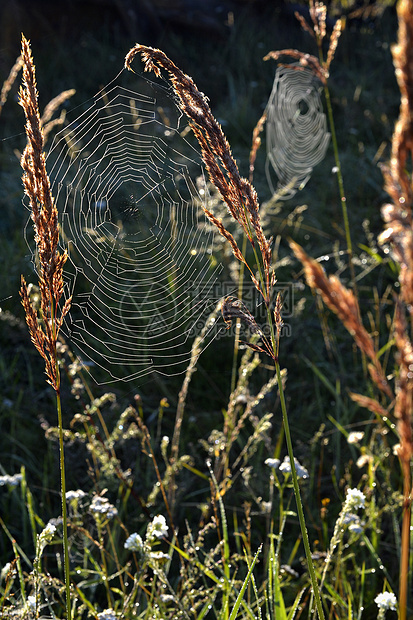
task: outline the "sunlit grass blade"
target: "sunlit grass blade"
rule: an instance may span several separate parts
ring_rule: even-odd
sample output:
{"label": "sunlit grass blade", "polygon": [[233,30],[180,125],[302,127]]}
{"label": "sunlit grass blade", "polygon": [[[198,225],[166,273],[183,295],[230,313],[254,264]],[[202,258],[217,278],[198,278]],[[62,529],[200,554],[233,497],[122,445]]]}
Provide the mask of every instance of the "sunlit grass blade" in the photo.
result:
{"label": "sunlit grass blade", "polygon": [[254,568],[259,556],[261,552],[262,546],[260,546],[256,553],[250,566],[247,574],[243,582],[242,586],[238,595],[234,606],[229,617],[229,620],[235,620],[240,606],[242,602],[246,589],[251,577]]}

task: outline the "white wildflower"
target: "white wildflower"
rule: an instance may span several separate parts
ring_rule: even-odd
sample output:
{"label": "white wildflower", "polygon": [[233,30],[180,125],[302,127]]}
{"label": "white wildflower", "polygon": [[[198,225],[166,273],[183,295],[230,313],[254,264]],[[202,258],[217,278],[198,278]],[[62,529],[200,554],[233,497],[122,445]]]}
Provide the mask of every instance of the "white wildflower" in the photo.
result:
{"label": "white wildflower", "polygon": [[47,544],[51,542],[55,533],[57,529],[55,525],[49,522],[39,535],[39,541],[41,541]]}
{"label": "white wildflower", "polygon": [[368,455],[364,454],[359,457],[356,463],[357,467],[361,469],[362,468],[367,465],[372,461],[372,457]]}
{"label": "white wildflower", "polygon": [[365,524],[363,521],[359,521],[349,525],[349,531],[353,533],[354,534],[359,534],[363,533]]}
{"label": "white wildflower", "polygon": [[33,595],[31,595],[27,597],[27,603],[28,607],[31,611],[35,611],[36,609],[36,597]]}
{"label": "white wildflower", "polygon": [[[307,469],[301,465],[295,457],[294,461],[297,477],[305,479],[309,478],[309,474]],[[291,465],[289,456],[285,456],[283,463],[279,466],[279,470],[286,474],[291,473]]]}
{"label": "white wildflower", "polygon": [[148,526],[147,531],[147,538],[150,539],[157,538],[161,538],[167,535],[169,527],[167,526],[165,517],[162,515],[156,515],[153,520]]}
{"label": "white wildflower", "polygon": [[99,515],[105,515],[109,520],[118,514],[117,509],[109,502],[107,498],[96,495],[93,499],[89,507],[89,511],[96,516]]}
{"label": "white wildflower", "polygon": [[69,502],[76,500],[78,500],[86,496],[86,494],[83,490],[79,489],[77,490],[71,490],[66,493],[66,500]]}
{"label": "white wildflower", "polygon": [[279,459],[275,458],[268,458],[265,460],[265,464],[269,467],[273,469],[277,469],[280,465],[281,461]]}
{"label": "white wildflower", "polygon": [[153,562],[161,562],[162,564],[169,560],[170,560],[170,558],[168,554],[163,552],[158,551],[160,552],[150,552],[149,557]]}
{"label": "white wildflower", "polygon": [[8,577],[12,564],[9,562],[5,564],[1,571],[0,576],[0,580],[3,581],[4,579]]}
{"label": "white wildflower", "polygon": [[98,613],[97,616],[98,620],[117,620],[117,616],[115,612],[111,609],[107,609],[103,611]]}
{"label": "white wildflower", "polygon": [[397,601],[396,597],[393,593],[387,592],[379,593],[374,600],[380,610],[396,610]]}
{"label": "white wildflower", "polygon": [[363,438],[365,433],[360,431],[361,432],[352,432],[348,435],[347,440],[348,443],[351,444],[358,444]]}
{"label": "white wildflower", "polygon": [[22,474],[16,474],[12,476],[8,475],[4,475],[0,476],[0,486],[6,486],[15,487],[19,485],[23,478]]}
{"label": "white wildflower", "polygon": [[361,491],[356,488],[351,489],[347,489],[346,499],[344,506],[345,512],[348,513],[352,510],[356,510],[359,508],[364,508],[365,504],[366,497]]}
{"label": "white wildflower", "polygon": [[348,512],[349,513],[345,513],[343,518],[342,523],[347,525],[359,521],[359,518],[357,514]]}
{"label": "white wildflower", "polygon": [[160,600],[165,604],[169,604],[174,602],[175,601],[175,597],[173,595],[169,594],[161,594],[160,596]]}
{"label": "white wildflower", "polygon": [[260,506],[263,513],[267,514],[271,513],[272,509],[272,502],[270,501],[261,501]]}
{"label": "white wildflower", "polygon": [[143,549],[143,541],[140,535],[136,533],[132,533],[127,539],[124,544],[124,548],[134,552],[141,552]]}

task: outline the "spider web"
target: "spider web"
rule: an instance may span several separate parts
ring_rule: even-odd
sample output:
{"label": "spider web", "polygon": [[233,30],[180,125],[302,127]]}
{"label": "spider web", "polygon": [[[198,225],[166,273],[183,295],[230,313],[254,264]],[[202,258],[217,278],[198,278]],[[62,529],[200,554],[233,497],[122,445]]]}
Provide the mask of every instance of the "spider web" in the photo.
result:
{"label": "spider web", "polygon": [[[211,268],[211,239],[205,231],[205,219],[201,205],[206,199],[205,190],[197,189],[196,178],[204,176],[199,155],[186,139],[181,116],[168,88],[161,87],[136,74],[132,76],[124,71],[107,87],[98,94],[89,108],[57,135],[48,154],[47,163],[60,220],[61,244],[70,257],[65,267],[66,295],[73,295],[72,307],[62,330],[98,382],[138,379],[153,372],[168,375],[183,373],[189,363],[192,340],[203,326],[211,308],[216,304],[210,293],[218,273]],[[124,84],[130,75],[137,93]]]}
{"label": "spider web", "polygon": [[[303,188],[310,178],[314,166],[321,162],[325,155],[330,138],[319,92],[319,83],[313,72],[294,63],[288,66],[281,66],[277,68],[272,91],[267,106],[267,127],[266,131],[267,147],[267,178],[272,192],[277,194],[280,199],[286,200],[292,198],[298,190]],[[272,172],[276,174],[277,182],[273,183]]]}

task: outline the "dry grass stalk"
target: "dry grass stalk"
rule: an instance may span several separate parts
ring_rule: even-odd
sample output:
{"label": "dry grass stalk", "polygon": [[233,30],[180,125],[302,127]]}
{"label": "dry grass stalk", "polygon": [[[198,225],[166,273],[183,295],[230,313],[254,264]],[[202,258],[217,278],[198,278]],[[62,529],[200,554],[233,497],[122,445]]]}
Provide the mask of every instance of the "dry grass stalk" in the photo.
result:
{"label": "dry grass stalk", "polygon": [[395,260],[400,264],[400,275],[401,295],[408,308],[409,313],[413,314],[413,223],[412,216],[413,194],[411,160],[413,156],[413,3],[409,0],[401,0],[398,6],[399,24],[398,44],[392,47],[394,63],[398,82],[401,94],[401,101],[399,117],[393,134],[391,158],[389,167],[383,167],[385,182],[385,189],[392,199],[392,204],[386,204],[382,209],[382,215],[387,227],[378,239],[382,243],[390,243]]}
{"label": "dry grass stalk", "polygon": [[29,201],[35,234],[35,239],[39,261],[39,284],[41,296],[40,318],[31,303],[26,282],[22,276],[21,296],[32,341],[39,353],[44,359],[48,381],[57,392],[59,388],[57,374],[56,344],[59,331],[70,306],[70,298],[66,301],[59,312],[59,303],[63,294],[63,267],[68,256],[65,251],[62,255],[58,249],[59,234],[58,215],[51,192],[50,183],[46,170],[43,148],[44,143],[38,106],[38,98],[34,65],[28,41],[22,36],[23,84],[19,94],[19,102],[25,112],[26,124],[27,144],[21,159],[23,171],[23,184]]}
{"label": "dry grass stalk", "polygon": [[270,245],[263,232],[259,216],[259,206],[256,192],[249,181],[241,177],[227,140],[222,131],[221,127],[214,117],[203,94],[199,91],[191,78],[183,73],[161,50],[137,44],[125,57],[125,67],[131,70],[131,64],[135,57],[140,54],[145,66],[145,71],[152,71],[159,77],[162,69],[166,71],[177,95],[180,107],[189,119],[189,123],[201,148],[203,159],[211,181],[218,190],[231,215],[240,225],[254,248],[257,240],[262,257],[265,280],[263,284],[259,283],[246,262],[233,237],[206,208],[205,213],[212,223],[217,226],[220,233],[228,240],[237,259],[243,262],[249,269],[255,285],[262,295],[268,305],[270,301],[270,275],[271,253]]}
{"label": "dry grass stalk", "polygon": [[250,183],[252,183],[255,166],[256,156],[257,158],[257,152],[261,145],[261,139],[260,135],[263,130],[265,124],[267,119],[267,114],[265,110],[264,112],[258,121],[253,131],[252,146],[250,153],[249,162],[249,179]]}
{"label": "dry grass stalk", "polygon": [[320,264],[309,257],[299,245],[291,241],[290,246],[296,256],[303,265],[308,285],[319,292],[324,302],[339,318],[343,324],[353,337],[358,347],[371,361],[369,368],[372,378],[378,387],[391,398],[393,397],[392,391],[389,385],[377,356],[373,340],[360,321],[360,313],[357,299],[352,291],[343,286],[336,276],[327,277]]}
{"label": "dry grass stalk", "polygon": [[255,351],[268,354],[275,362],[276,358],[272,346],[261,329],[258,325],[253,316],[246,307],[239,299],[230,296],[225,298],[222,304],[222,313],[223,319],[229,329],[233,320],[240,320],[246,325],[252,334],[256,334],[259,338],[262,346],[250,342],[246,343],[243,343]]}
{"label": "dry grass stalk", "polygon": [[295,16],[300,23],[301,27],[313,37],[316,41],[319,49],[321,62],[314,56],[299,51],[289,49],[278,52],[270,52],[264,59],[272,58],[277,60],[279,56],[286,55],[290,56],[298,60],[300,64],[311,69],[324,85],[326,86],[331,63],[334,57],[342,30],[342,22],[340,19],[335,22],[331,35],[326,60],[322,60],[322,54],[321,50],[322,43],[327,33],[326,25],[327,15],[327,8],[324,3],[310,0],[310,15],[312,23],[311,26],[299,12],[295,12]]}
{"label": "dry grass stalk", "polygon": [[68,89],[70,90],[63,91],[58,95],[51,100],[45,107],[42,115],[40,121],[43,128],[51,119],[53,115],[60,106],[71,97],[76,93],[75,89]]}
{"label": "dry grass stalk", "polygon": [[43,132],[43,139],[45,144],[50,133],[54,129],[64,124],[66,116],[65,110],[63,110],[58,118],[52,119],[53,115],[64,102],[76,93],[75,89],[71,89],[62,92],[51,100],[46,106],[41,117],[40,121]]}
{"label": "dry grass stalk", "polygon": [[2,110],[2,109],[7,100],[8,95],[19,73],[19,72],[23,65],[23,60],[22,56],[19,56],[10,71],[8,78],[4,82],[0,94],[0,115]]}
{"label": "dry grass stalk", "polygon": [[351,399],[362,407],[367,409],[373,413],[378,415],[382,417],[389,417],[389,411],[384,408],[378,401],[372,398],[356,393],[350,392],[349,395]]}
{"label": "dry grass stalk", "polygon": [[401,102],[399,116],[393,135],[390,165],[384,172],[385,188],[394,203],[383,206],[382,212],[386,225],[386,229],[380,241],[390,242],[394,256],[400,265],[400,296],[396,303],[395,325],[396,358],[398,369],[395,414],[400,441],[398,453],[403,473],[403,483],[404,503],[401,544],[399,603],[400,620],[406,620],[407,614],[409,562],[411,538],[411,505],[412,501],[411,462],[413,455],[412,423],[413,419],[413,348],[404,313],[403,301],[412,321],[413,311],[413,245],[412,216],[413,194],[412,174],[413,140],[413,0],[400,0],[397,7],[399,23],[398,42],[392,50],[397,79],[401,94]]}
{"label": "dry grass stalk", "polygon": [[[323,67],[315,56],[293,49],[286,49],[279,51],[270,51],[264,58],[264,62],[270,59],[277,60],[283,56],[288,56],[298,61],[301,67],[295,66],[291,66],[292,69],[299,70],[310,69],[318,79],[324,84],[326,84],[328,75]],[[288,67],[291,65],[282,65]]]}
{"label": "dry grass stalk", "polygon": [[398,451],[398,455],[404,467],[410,468],[410,462],[413,455],[412,419],[413,405],[413,347],[407,331],[407,326],[402,305],[399,300],[396,304],[395,325],[395,340],[397,351],[396,360],[398,364],[398,369],[396,399],[394,413],[397,420],[397,424],[400,441],[400,447]]}

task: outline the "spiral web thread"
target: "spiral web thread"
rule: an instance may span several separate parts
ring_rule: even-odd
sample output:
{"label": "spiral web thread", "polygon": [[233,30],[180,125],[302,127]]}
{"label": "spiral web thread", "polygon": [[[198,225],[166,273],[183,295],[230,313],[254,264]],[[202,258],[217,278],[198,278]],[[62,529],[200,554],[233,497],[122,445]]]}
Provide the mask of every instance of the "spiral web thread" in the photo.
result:
{"label": "spiral web thread", "polygon": [[[298,190],[303,188],[310,178],[314,166],[321,162],[325,155],[330,137],[327,128],[326,116],[323,112],[318,80],[312,71],[296,63],[286,66],[278,66],[276,73],[271,94],[267,106],[267,126],[266,130],[267,150],[267,177],[271,191],[281,199],[286,200],[292,198]],[[272,173],[276,173],[277,181],[273,182]]]}
{"label": "spiral web thread", "polygon": [[[73,295],[72,309],[63,331],[97,381],[138,379],[152,372],[168,375],[184,372],[190,358],[192,340],[204,325],[206,317],[217,301],[209,295],[217,274],[211,269],[211,240],[205,230],[205,218],[200,205],[205,199],[205,182],[195,183],[204,174],[197,153],[182,135],[179,112],[168,91],[134,75],[134,89],[138,85],[139,93],[113,82],[96,97],[90,108],[57,135],[50,150],[47,162],[61,225],[61,244],[68,251],[69,259],[65,269],[67,295]],[[123,71],[115,82],[127,77]]]}

